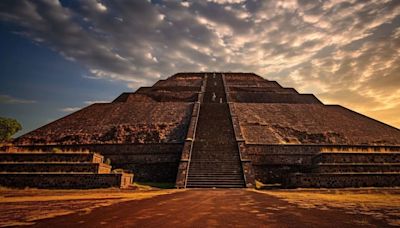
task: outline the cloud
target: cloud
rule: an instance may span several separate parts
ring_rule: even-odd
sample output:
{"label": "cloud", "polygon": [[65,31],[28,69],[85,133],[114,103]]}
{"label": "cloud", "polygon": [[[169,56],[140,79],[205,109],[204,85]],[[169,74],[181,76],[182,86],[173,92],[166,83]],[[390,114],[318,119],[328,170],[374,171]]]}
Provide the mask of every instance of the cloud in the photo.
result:
{"label": "cloud", "polygon": [[60,111],[70,113],[71,112],[75,112],[81,109],[81,107],[64,107],[66,108],[61,108]]}
{"label": "cloud", "polygon": [[37,102],[35,100],[31,100],[16,98],[9,95],[0,95],[0,103],[3,104],[32,104]]}
{"label": "cloud", "polygon": [[204,1],[125,1],[119,0],[109,1],[84,0],[77,2],[46,0],[28,1],[2,0],[0,4],[0,20],[18,25],[17,33],[58,52],[67,59],[78,62],[87,67],[89,74],[84,77],[124,82],[132,88],[151,84],[160,79],[180,71],[253,71],[270,79],[277,80],[286,86],[297,87],[300,91],[315,93],[330,103],[344,103],[360,112],[367,112],[371,106],[375,110],[391,110],[397,106],[399,113],[400,63],[400,0],[376,1],[344,1],[340,0],[312,1],[299,0],[269,1],[214,0]]}
{"label": "cloud", "polygon": [[89,105],[97,103],[108,103],[111,101],[100,100],[97,100],[93,101],[85,101],[84,104]]}

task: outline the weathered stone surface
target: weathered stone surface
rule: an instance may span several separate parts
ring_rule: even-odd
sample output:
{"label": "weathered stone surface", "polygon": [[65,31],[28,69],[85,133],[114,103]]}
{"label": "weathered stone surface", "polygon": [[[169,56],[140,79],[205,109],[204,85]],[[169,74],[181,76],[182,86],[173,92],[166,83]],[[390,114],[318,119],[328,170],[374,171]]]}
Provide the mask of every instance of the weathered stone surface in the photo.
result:
{"label": "weathered stone surface", "polygon": [[104,157],[96,153],[82,152],[77,151],[73,152],[25,152],[0,152],[0,186],[23,188],[27,187],[42,188],[51,188],[82,189],[99,188],[118,187],[125,188],[130,186],[133,180],[133,174],[127,173],[123,171],[111,172],[111,165],[103,163]]}
{"label": "weathered stone surface", "polygon": [[[217,78],[222,75],[222,85],[216,83],[214,73],[178,73],[165,80],[161,80],[151,87],[143,87],[132,93],[123,93],[111,103],[95,104],[29,133],[17,139],[14,143],[23,150],[41,150],[48,151],[55,147],[68,150],[86,150],[95,151],[111,159],[114,167],[134,171],[138,181],[176,181],[176,187],[184,187],[191,159],[203,157],[210,159],[218,156],[217,152],[210,153],[205,150],[213,139],[223,146],[212,146],[214,151],[230,151],[238,149],[241,167],[247,187],[253,186],[255,179],[267,183],[280,183],[289,186],[329,186],[361,186],[377,184],[379,186],[393,186],[392,180],[398,176],[381,176],[387,181],[376,182],[378,175],[349,175],[352,171],[359,173],[366,171],[399,171],[383,165],[372,168],[373,160],[366,160],[366,164],[360,163],[353,167],[347,164],[338,163],[318,165],[317,160],[321,152],[336,152],[347,153],[356,151],[362,153],[350,159],[356,162],[364,159],[364,155],[372,151],[396,153],[400,151],[400,130],[337,105],[323,105],[313,94],[299,94],[295,89],[282,87],[275,81],[270,81],[252,73],[216,73]],[[228,104],[225,114],[230,114],[230,120],[234,136],[228,139],[220,133],[228,130],[215,127],[227,119],[227,115],[217,120],[212,114],[219,113],[214,109],[209,109],[211,121],[203,121],[209,125],[202,130],[204,142],[196,138],[196,126],[200,109],[214,106],[218,103]],[[194,143],[205,152],[192,157],[191,150]],[[220,87],[218,90],[206,90],[208,77],[211,83],[209,87]],[[214,95],[219,98],[213,104],[203,105],[211,100]],[[329,159],[336,159],[340,154],[329,155]],[[337,175],[321,175],[328,172],[338,172]],[[392,164],[395,159],[391,158],[387,162]],[[340,172],[349,174],[340,176]],[[230,147],[224,145],[229,141]],[[316,183],[309,180],[315,178]],[[303,173],[297,176],[293,173]]]}
{"label": "weathered stone surface", "polygon": [[340,106],[330,106],[311,104],[265,104],[235,103],[234,106],[235,115],[239,118],[242,133],[247,143],[264,144],[310,144],[369,145],[400,145],[400,130],[346,109]]}
{"label": "weathered stone surface", "polygon": [[33,187],[34,188],[43,188],[66,189],[81,189],[104,188],[116,187],[125,188],[129,186],[132,182],[133,176],[132,174],[103,174],[99,175],[95,174],[83,174],[79,173],[75,174],[67,174],[63,173],[51,174],[24,173],[12,174],[6,173],[8,174],[0,174],[0,186],[5,186],[19,188]]}
{"label": "weathered stone surface", "polygon": [[[149,181],[174,182],[183,147],[183,144],[179,143],[157,143],[153,144],[96,144],[74,145],[57,145],[56,147],[62,150],[79,151],[86,150],[95,151],[110,159],[112,163],[113,168],[117,168],[132,171],[135,175],[135,180],[142,181]],[[28,145],[19,147],[21,151],[37,150],[46,151],[51,151],[54,145]]]}
{"label": "weathered stone surface", "polygon": [[246,103],[275,103],[298,104],[322,104],[314,95],[310,94],[283,93],[273,92],[230,92],[229,94],[231,102]]}
{"label": "weathered stone surface", "polygon": [[114,144],[137,143],[154,143],[183,142],[186,134],[187,127],[190,117],[193,104],[189,103],[176,103],[162,102],[140,103],[136,102],[128,103],[115,102],[117,103],[99,104],[95,104],[74,113],[27,134],[19,138],[14,142],[18,145],[24,145],[57,144],[61,145],[70,144]]}
{"label": "weathered stone surface", "polygon": [[400,179],[398,173],[321,173],[323,174],[316,173],[306,174],[292,174],[287,177],[286,182],[286,187],[323,188],[332,188],[355,187],[371,187],[400,186]]}

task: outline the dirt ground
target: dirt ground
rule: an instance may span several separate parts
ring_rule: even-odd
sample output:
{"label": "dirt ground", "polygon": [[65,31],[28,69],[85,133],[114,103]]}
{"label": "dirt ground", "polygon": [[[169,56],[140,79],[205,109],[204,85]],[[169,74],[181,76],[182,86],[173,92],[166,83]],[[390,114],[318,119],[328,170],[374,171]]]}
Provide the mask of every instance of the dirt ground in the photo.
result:
{"label": "dirt ground", "polygon": [[107,206],[125,201],[138,200],[166,194],[172,194],[178,190],[131,190],[109,189],[85,190],[50,190],[28,189],[21,190],[17,189],[0,189],[0,227],[30,225],[34,224],[36,220],[52,218],[57,216],[66,215],[73,213],[85,214],[89,213],[95,208]]}
{"label": "dirt ground", "polygon": [[123,190],[115,189],[93,190],[20,190],[0,189],[0,226],[62,227],[96,227],[100,226],[113,227],[260,227],[379,227],[400,226],[400,188],[390,188],[386,189],[363,189],[317,190],[304,189],[290,190],[272,190],[222,189],[158,190]]}

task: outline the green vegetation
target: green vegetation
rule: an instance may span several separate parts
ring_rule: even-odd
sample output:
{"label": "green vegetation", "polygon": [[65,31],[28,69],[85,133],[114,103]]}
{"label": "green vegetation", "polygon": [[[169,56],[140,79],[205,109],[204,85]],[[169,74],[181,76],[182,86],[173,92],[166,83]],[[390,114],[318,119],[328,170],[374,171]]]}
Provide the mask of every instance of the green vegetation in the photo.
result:
{"label": "green vegetation", "polygon": [[10,140],[13,135],[17,132],[22,129],[22,127],[20,123],[17,120],[9,118],[0,117],[0,142],[4,142]]}

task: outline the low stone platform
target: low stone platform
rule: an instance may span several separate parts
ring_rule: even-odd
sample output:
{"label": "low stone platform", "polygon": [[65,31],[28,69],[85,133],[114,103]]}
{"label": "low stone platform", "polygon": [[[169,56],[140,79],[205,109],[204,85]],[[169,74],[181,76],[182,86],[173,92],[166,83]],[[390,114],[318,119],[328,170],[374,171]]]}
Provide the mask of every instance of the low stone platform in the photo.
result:
{"label": "low stone platform", "polygon": [[297,174],[293,174],[289,176],[285,185],[285,186],[290,188],[293,187],[300,188],[298,187],[307,188],[311,187],[314,188],[334,188],[357,187],[381,187],[396,186],[400,186],[400,174],[397,172],[393,173],[319,173]]}
{"label": "low stone platform", "polygon": [[129,186],[132,182],[133,174],[121,173],[118,174],[114,173],[105,174],[83,173],[0,173],[0,185],[3,186],[19,188],[31,187],[34,188],[44,188],[67,189],[82,189],[105,188],[115,187],[118,188],[125,188]]}
{"label": "low stone platform", "polygon": [[312,166],[309,172],[290,174],[286,179],[284,186],[291,187],[339,188],[344,187],[383,187],[400,186],[400,152],[382,152],[374,151],[370,152],[360,151],[340,151],[336,152],[332,152],[322,152],[317,154],[312,160]]}
{"label": "low stone platform", "polygon": [[10,163],[0,162],[0,173],[8,172],[6,173],[15,172],[49,172],[78,173],[111,173],[111,166],[104,163],[88,163],[84,162],[80,163],[64,163],[36,162],[28,163],[24,162],[20,162],[16,163],[12,162]]}
{"label": "low stone platform", "polygon": [[98,153],[80,152],[0,152],[0,186],[20,188],[30,187],[37,188],[79,189],[104,188],[114,187],[121,188],[129,187],[133,180],[133,174],[122,172],[112,173],[110,165],[103,163],[104,157]]}
{"label": "low stone platform", "polygon": [[53,152],[0,152],[0,162],[7,162],[14,163],[25,162],[23,163],[32,162],[57,162],[68,163],[66,162],[73,163],[83,162],[92,163],[103,163],[104,157],[101,155],[96,153],[68,152],[57,153]]}

